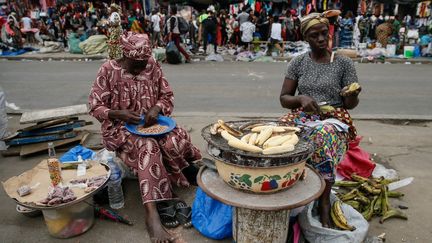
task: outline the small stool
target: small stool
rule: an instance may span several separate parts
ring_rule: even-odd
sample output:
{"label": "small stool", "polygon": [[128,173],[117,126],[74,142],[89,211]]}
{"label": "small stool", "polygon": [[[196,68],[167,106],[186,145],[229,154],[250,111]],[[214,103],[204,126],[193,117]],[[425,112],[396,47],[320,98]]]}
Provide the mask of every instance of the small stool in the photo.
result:
{"label": "small stool", "polygon": [[234,206],[233,217],[233,237],[235,242],[240,243],[250,243],[254,242],[261,243],[285,243],[288,235],[290,215],[290,209],[297,208],[305,205],[318,198],[324,190],[325,183],[322,177],[314,170],[309,167],[306,168],[307,172],[307,176],[305,180],[300,180],[292,187],[286,190],[270,194],[256,194],[244,192],[233,188],[226,184],[219,176],[217,171],[203,166],[198,175],[198,184],[209,196],[226,204]]}

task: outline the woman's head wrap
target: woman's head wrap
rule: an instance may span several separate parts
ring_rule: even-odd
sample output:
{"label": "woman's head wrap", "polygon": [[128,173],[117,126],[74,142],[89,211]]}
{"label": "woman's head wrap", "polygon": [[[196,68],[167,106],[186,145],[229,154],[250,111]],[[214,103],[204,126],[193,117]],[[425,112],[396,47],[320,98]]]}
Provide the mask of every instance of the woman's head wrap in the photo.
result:
{"label": "woman's head wrap", "polygon": [[318,24],[324,24],[328,26],[329,26],[329,20],[325,17],[324,13],[312,13],[308,15],[301,19],[301,32],[304,38],[306,33],[311,27],[312,27]]}
{"label": "woman's head wrap", "polygon": [[152,56],[152,52],[150,40],[146,34],[140,34],[132,32],[128,31],[130,32],[125,32],[121,37],[121,38],[120,42],[123,53],[123,57],[124,56],[131,59],[138,60],[145,60],[151,57]]}

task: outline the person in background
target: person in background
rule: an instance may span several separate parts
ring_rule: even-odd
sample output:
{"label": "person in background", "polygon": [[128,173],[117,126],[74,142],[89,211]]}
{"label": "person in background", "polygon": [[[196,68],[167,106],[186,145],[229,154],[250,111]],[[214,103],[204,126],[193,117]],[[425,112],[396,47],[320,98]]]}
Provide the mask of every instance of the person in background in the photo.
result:
{"label": "person in background", "polygon": [[110,59],[118,59],[122,57],[122,52],[120,44],[120,38],[122,33],[121,20],[121,9],[119,5],[115,4],[111,4],[110,8],[110,12],[111,14],[108,23],[108,39],[107,43],[108,47],[108,55]]}
{"label": "person in background", "polygon": [[208,17],[204,20],[202,24],[203,26],[203,41],[204,55],[208,54],[207,53],[207,44],[211,43],[214,47],[214,52],[216,55],[217,51],[216,36],[217,20],[213,10],[209,8],[207,14],[208,12]]}
{"label": "person in background", "polygon": [[273,22],[271,26],[270,41],[269,47],[269,51],[272,51],[273,47],[276,47],[279,51],[279,55],[282,57],[284,54],[283,42],[281,34],[282,32],[282,26],[280,23],[279,16],[275,16],[274,18],[273,16]]}
{"label": "person in background", "polygon": [[[172,191],[174,185],[180,187],[188,187],[192,184],[196,185],[197,168],[192,164],[201,159],[201,152],[192,144],[190,136],[184,129],[178,126],[164,136],[160,137],[144,137],[129,133],[125,127],[125,123],[138,124],[141,120],[141,115],[145,115],[145,124],[149,126],[156,124],[158,115],[171,116],[174,105],[174,97],[173,92],[163,73],[160,65],[152,56],[152,50],[150,41],[147,35],[128,32],[121,36],[121,45],[124,56],[120,59],[106,61],[100,68],[89,95],[89,104],[90,114],[100,121],[101,125],[103,143],[107,150],[114,151],[121,160],[137,174],[141,197],[143,202],[145,215],[143,215],[151,242],[171,242],[176,239],[164,228],[176,221],[176,216],[158,215],[158,209],[168,210],[169,206],[165,207],[166,203],[172,203],[170,213],[181,205],[186,204],[179,200],[172,200],[178,197]],[[184,220],[190,225],[190,217],[184,216]]]}
{"label": "person in background", "polygon": [[181,16],[177,16],[177,7],[175,6],[171,6],[171,16],[168,20],[167,22],[168,38],[169,41],[173,41],[178,49],[183,55],[184,56],[187,63],[190,63],[191,61],[190,55],[188,54],[180,44],[181,42],[181,38],[179,28],[179,22],[178,18]]}
{"label": "person in background", "polygon": [[260,15],[259,15],[256,26],[259,33],[260,33],[261,37],[260,39],[265,41],[268,40],[269,36],[269,32],[270,24],[269,18],[266,13],[265,9],[261,9]]}
{"label": "person in background", "polygon": [[153,10],[151,18],[152,28],[152,42],[153,48],[156,48],[162,45],[161,37],[160,32],[161,34],[161,30],[160,25],[161,19],[158,13],[158,10]]}
{"label": "person in background", "polygon": [[8,148],[7,147],[4,141],[3,141],[9,134],[7,130],[8,128],[8,119],[6,109],[6,102],[5,93],[0,85],[0,151],[6,150]]}
{"label": "person in background", "polygon": [[[361,88],[354,91],[348,91],[348,86],[358,81],[354,64],[350,58],[342,55],[336,55],[332,59],[332,53],[328,50],[329,34],[329,20],[318,13],[312,13],[303,18],[301,22],[301,29],[304,40],[309,43],[311,51],[293,58],[288,64],[279,99],[282,107],[292,110],[288,114],[280,118],[280,121],[292,125],[297,122],[316,121],[324,120],[328,118],[334,118],[346,124],[347,129],[341,132],[332,123],[325,123],[315,126],[308,137],[314,142],[316,150],[306,162],[314,167],[323,177],[325,181],[325,188],[318,201],[318,211],[322,227],[331,228],[330,211],[330,194],[336,175],[336,166],[342,159],[348,147],[348,142],[356,139],[356,131],[348,110],[353,109],[358,105]],[[323,102],[330,104],[333,108],[325,111],[318,105]]]}
{"label": "person in background", "polygon": [[344,17],[340,22],[340,30],[341,28],[340,37],[340,47],[349,48],[352,46],[353,40],[353,34],[354,26],[353,17],[353,13],[349,10]]}
{"label": "person in background", "polygon": [[243,6],[242,11],[241,9],[241,13],[238,14],[237,19],[239,23],[239,27],[240,26],[244,23],[248,21],[251,21],[249,13],[247,13],[247,6]]}
{"label": "person in background", "polygon": [[241,41],[242,45],[244,50],[250,50],[250,43],[252,42],[253,38],[253,33],[255,32],[256,28],[254,24],[252,22],[252,16],[249,16],[248,20],[242,24],[240,25]]}
{"label": "person in background", "polygon": [[377,40],[381,45],[382,47],[386,48],[387,44],[393,33],[393,25],[390,19],[389,20],[383,23],[376,27],[376,36]]}
{"label": "person in background", "polygon": [[2,40],[5,43],[9,46],[15,49],[21,49],[23,48],[22,35],[17,21],[14,12],[7,17],[7,22],[3,25],[1,34]]}

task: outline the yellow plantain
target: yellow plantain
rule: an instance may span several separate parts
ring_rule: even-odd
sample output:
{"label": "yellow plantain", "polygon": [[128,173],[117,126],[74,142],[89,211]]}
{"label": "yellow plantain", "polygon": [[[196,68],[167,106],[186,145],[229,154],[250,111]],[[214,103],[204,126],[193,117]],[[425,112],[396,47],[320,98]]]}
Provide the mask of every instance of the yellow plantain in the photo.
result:
{"label": "yellow plantain", "polygon": [[346,217],[345,217],[341,208],[341,201],[338,200],[334,202],[330,212],[332,217],[333,221],[337,227],[344,230],[348,230],[353,231],[356,229],[355,227],[348,224]]}
{"label": "yellow plantain", "polygon": [[248,144],[252,145],[256,145],[256,142],[258,134],[256,133],[252,133],[251,137],[249,139]]}
{"label": "yellow plantain", "polygon": [[360,87],[359,83],[355,82],[353,83],[351,83],[348,88],[348,91],[351,92],[358,90]]}
{"label": "yellow plantain", "polygon": [[257,139],[256,143],[261,146],[265,143],[267,139],[269,139],[273,132],[273,129],[271,128],[267,128],[263,130],[262,130],[258,136]]}

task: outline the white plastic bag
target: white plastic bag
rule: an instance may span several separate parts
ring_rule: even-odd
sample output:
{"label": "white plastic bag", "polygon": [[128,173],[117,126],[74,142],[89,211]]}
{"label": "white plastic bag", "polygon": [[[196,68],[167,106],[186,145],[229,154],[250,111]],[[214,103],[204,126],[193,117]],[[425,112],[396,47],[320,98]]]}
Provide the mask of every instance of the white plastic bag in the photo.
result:
{"label": "white plastic bag", "polygon": [[133,179],[137,179],[137,178],[136,174],[135,176],[131,168],[126,165],[121,159],[116,156],[115,152],[108,151],[107,149],[101,149],[96,153],[95,160],[100,162],[107,163],[108,158],[111,157],[112,157],[115,163],[117,163],[117,164],[121,170],[122,179],[125,178]]}
{"label": "white plastic bag", "polygon": [[[345,231],[333,229],[326,228],[322,227],[317,210],[318,202],[313,202],[308,205],[305,208],[299,216],[299,223],[303,233],[305,237],[309,242],[314,243],[323,243],[327,242],[336,243],[344,243],[348,242],[353,243],[360,243],[364,241],[367,236],[369,226],[368,222],[364,219],[362,215],[349,205],[342,203],[342,209],[346,218],[347,218],[349,224],[355,226],[357,230],[351,231]],[[335,195],[331,193],[330,200],[332,204],[337,199]]]}
{"label": "white plastic bag", "polygon": [[3,141],[1,141],[7,134],[8,120],[6,110],[6,103],[5,94],[1,87],[0,88],[0,151],[5,150],[6,150],[7,147]]}

